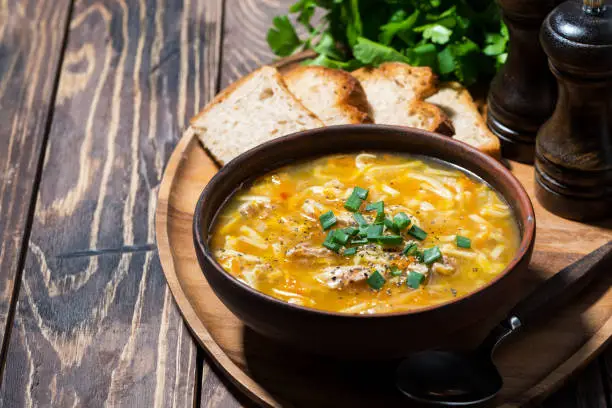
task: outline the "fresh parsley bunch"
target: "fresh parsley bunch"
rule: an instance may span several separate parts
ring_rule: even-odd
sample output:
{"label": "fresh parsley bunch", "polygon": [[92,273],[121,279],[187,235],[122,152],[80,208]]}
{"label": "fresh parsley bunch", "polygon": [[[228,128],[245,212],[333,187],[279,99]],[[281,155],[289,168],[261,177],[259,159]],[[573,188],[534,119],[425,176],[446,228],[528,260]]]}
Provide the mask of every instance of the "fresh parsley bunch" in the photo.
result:
{"label": "fresh parsley bunch", "polygon": [[[290,13],[307,34],[300,39],[289,16],[276,16],[267,36],[267,41],[275,54],[282,57],[307,49],[313,49],[319,56],[305,63],[347,70],[352,70],[367,65],[377,65],[389,61],[398,61],[417,66],[429,66],[445,80],[457,80],[467,86],[481,79],[489,79],[505,61],[507,54],[508,32],[500,17],[500,12],[494,0],[299,0],[289,8]],[[322,19],[315,18],[315,12],[322,12]]]}

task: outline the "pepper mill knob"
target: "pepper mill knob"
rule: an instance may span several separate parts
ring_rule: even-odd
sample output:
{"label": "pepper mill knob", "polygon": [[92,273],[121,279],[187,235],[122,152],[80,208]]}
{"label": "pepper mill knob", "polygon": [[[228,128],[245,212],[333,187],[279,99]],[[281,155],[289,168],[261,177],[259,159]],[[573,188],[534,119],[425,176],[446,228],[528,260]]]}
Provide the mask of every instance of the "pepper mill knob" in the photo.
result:
{"label": "pepper mill knob", "polygon": [[507,61],[493,80],[489,92],[487,122],[490,130],[500,138],[504,157],[527,163],[533,163],[536,135],[539,128],[551,116],[555,105],[557,88],[554,77],[549,70],[546,57],[538,40],[541,24],[545,17],[558,4],[560,0],[498,0],[504,19],[509,31],[509,47]]}
{"label": "pepper mill knob", "polygon": [[539,131],[536,143],[536,196],[544,207],[565,218],[585,221],[612,217],[612,9],[601,0],[586,0],[582,2],[569,1],[560,5],[546,18],[541,31],[541,42],[548,57],[551,70],[557,78],[559,89],[558,101],[552,117]]}

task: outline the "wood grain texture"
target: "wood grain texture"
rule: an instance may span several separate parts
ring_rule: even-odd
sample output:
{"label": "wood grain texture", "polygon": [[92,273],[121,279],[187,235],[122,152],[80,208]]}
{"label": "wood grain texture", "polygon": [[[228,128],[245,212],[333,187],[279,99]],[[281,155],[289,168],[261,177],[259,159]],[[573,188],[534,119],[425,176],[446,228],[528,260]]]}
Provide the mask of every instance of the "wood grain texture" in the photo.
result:
{"label": "wood grain texture", "polygon": [[14,285],[18,275],[19,261],[34,191],[35,178],[40,161],[47,123],[50,113],[54,88],[57,80],[57,72],[68,19],[70,0],[6,0],[0,3],[0,124],[0,231],[0,345],[3,344],[11,300],[15,291]]}
{"label": "wood grain texture", "polygon": [[221,68],[221,89],[262,65],[271,63],[277,58],[270,49],[266,40],[267,32],[271,25],[274,16],[287,13],[290,5],[296,2],[295,0],[226,0],[223,43],[223,52]]}
{"label": "wood grain texture", "polygon": [[186,122],[203,102],[216,92],[220,35],[220,1],[187,0],[84,0],[75,2],[60,79],[30,240],[0,396],[0,407],[45,406],[193,407],[196,394],[196,348],[175,306],[161,272],[155,246],[153,222],[157,192],[164,165]]}

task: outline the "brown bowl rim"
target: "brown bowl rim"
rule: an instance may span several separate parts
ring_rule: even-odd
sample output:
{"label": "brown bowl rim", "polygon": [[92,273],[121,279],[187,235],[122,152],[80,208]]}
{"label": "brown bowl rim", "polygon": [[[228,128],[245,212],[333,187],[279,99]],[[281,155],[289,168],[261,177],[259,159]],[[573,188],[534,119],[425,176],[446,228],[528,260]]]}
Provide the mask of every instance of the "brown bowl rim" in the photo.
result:
{"label": "brown bowl rim", "polygon": [[[536,223],[535,214],[531,200],[523,185],[502,163],[465,143],[443,135],[415,128],[393,125],[361,124],[359,125],[336,125],[306,130],[279,137],[259,145],[239,155],[223,166],[205,186],[197,202],[194,214],[193,225],[193,235],[197,251],[219,272],[231,283],[266,302],[270,302],[280,307],[305,313],[310,314],[349,319],[394,318],[405,316],[413,316],[443,309],[465,302],[474,296],[481,294],[511,273],[524,257],[529,254],[535,239]],[[499,275],[480,288],[466,295],[441,303],[409,311],[367,314],[352,314],[322,310],[288,303],[259,291],[242,282],[225,270],[217,261],[202,238],[201,214],[206,199],[215,183],[213,182],[247,163],[253,157],[263,150],[272,149],[275,145],[283,143],[292,143],[293,140],[321,133],[336,133],[349,132],[356,129],[369,130],[373,135],[380,130],[395,132],[403,134],[418,134],[430,138],[434,144],[439,143],[447,143],[459,150],[463,150],[469,153],[470,161],[476,162],[482,160],[495,171],[503,175],[517,195],[512,197],[503,196],[508,202],[510,198],[518,202],[518,206],[526,213],[526,217],[519,220],[523,226],[521,241],[517,252],[511,261]],[[198,262],[203,274],[205,267],[198,257]],[[447,159],[438,159],[452,165]],[[461,166],[457,166],[463,171],[468,171]]]}

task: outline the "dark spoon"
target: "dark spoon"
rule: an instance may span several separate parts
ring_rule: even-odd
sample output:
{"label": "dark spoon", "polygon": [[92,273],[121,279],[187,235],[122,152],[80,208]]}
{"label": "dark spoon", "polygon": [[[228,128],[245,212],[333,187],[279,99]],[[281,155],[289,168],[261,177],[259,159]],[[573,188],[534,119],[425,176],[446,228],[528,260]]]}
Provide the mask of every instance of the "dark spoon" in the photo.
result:
{"label": "dark spoon", "polygon": [[411,400],[430,405],[448,407],[472,407],[481,405],[493,399],[502,388],[503,380],[492,360],[492,355],[498,346],[511,334],[539,319],[544,318],[568,301],[586,287],[593,278],[603,272],[612,268],[612,240],[588,255],[565,268],[540,286],[513,309],[505,320],[496,327],[476,350],[470,353],[463,353],[431,350],[413,354],[401,362],[396,372],[396,387]]}

